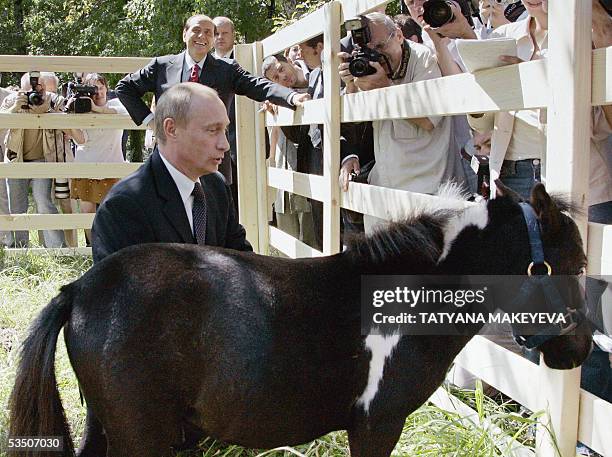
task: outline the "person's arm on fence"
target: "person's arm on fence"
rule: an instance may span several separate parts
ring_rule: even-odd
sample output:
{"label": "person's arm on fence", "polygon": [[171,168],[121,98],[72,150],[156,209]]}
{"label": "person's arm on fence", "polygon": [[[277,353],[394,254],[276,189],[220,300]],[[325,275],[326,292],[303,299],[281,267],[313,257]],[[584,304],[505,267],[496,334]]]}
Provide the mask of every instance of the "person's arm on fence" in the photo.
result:
{"label": "person's arm on fence", "polygon": [[260,102],[267,100],[277,105],[293,109],[297,106],[301,106],[302,102],[307,98],[306,94],[300,94],[293,90],[271,81],[265,78],[256,77],[245,70],[236,63],[230,64],[223,62],[224,65],[232,65],[227,69],[228,77],[232,78],[233,89],[237,95],[243,95]]}

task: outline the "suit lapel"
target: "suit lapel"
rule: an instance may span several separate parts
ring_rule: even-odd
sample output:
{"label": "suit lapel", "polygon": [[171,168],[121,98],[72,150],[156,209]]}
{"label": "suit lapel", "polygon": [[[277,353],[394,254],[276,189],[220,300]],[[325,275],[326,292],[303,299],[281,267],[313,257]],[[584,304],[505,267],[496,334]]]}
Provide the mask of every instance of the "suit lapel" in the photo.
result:
{"label": "suit lapel", "polygon": [[216,90],[217,84],[215,75],[219,72],[215,71],[217,64],[216,59],[211,52],[206,57],[200,76],[200,83],[208,87],[215,88]]}
{"label": "suit lapel", "polygon": [[193,234],[188,220],[183,202],[175,183],[162,160],[157,149],[151,155],[152,167],[154,173],[158,195],[164,201],[163,208],[164,215],[169,223],[176,231],[184,243],[194,243]]}
{"label": "suit lapel", "polygon": [[177,84],[181,82],[182,73],[184,62],[185,55],[185,51],[175,56],[174,60],[168,65],[166,70],[167,74],[167,83],[171,86]]}

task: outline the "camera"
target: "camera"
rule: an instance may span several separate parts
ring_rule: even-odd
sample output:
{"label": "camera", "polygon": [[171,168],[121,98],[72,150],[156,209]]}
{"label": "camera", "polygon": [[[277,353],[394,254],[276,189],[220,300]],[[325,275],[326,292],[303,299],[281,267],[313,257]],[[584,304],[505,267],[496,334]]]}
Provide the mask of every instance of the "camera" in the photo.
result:
{"label": "camera", "polygon": [[504,9],[504,15],[509,21],[514,22],[526,11],[525,7],[520,0],[489,0],[489,4],[493,7],[496,5],[501,5]]}
{"label": "camera", "polygon": [[370,62],[380,62],[383,56],[378,52],[367,47],[367,43],[371,41],[370,32],[368,28],[367,19],[362,16],[356,18],[347,20],[345,24],[346,31],[350,31],[354,44],[358,46],[358,52],[349,59],[349,72],[356,77],[362,77],[376,73],[376,69],[370,65]]}
{"label": "camera", "polygon": [[26,93],[27,101],[27,105],[22,106],[22,109],[28,109],[32,106],[41,106],[44,102],[44,92],[39,82],[40,72],[36,71],[29,72],[31,90]]}
{"label": "camera", "polygon": [[472,20],[468,4],[463,2],[456,2],[449,0],[427,0],[423,5],[423,20],[429,25],[434,28],[442,27],[455,19],[451,6],[458,5],[461,9],[462,13],[467,19],[469,24],[473,26],[473,20]]}
{"label": "camera", "polygon": [[75,113],[86,113],[91,112],[92,106],[91,107],[92,100],[90,99],[97,94],[98,88],[94,86],[82,84],[81,78],[77,78],[76,82],[70,82],[67,86],[67,99],[73,99],[71,104],[67,107],[66,112]]}

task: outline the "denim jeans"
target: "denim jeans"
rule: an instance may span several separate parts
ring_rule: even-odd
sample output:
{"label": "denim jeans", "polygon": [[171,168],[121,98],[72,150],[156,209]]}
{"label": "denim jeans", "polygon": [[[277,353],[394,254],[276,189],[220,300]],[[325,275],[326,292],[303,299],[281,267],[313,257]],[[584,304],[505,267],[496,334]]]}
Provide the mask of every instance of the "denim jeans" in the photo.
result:
{"label": "denim jeans", "polygon": [[541,161],[538,159],[528,159],[519,161],[504,161],[500,174],[500,178],[503,184],[519,194],[528,201],[531,194],[531,190],[536,183],[541,181]]}
{"label": "denim jeans", "polygon": [[[58,211],[51,198],[52,184],[52,179],[8,179],[9,202],[9,206],[11,214],[23,214],[27,213],[28,207],[28,191],[31,183],[33,196],[38,214],[58,214]],[[57,248],[65,246],[64,238],[64,234],[62,230],[43,230],[44,241],[43,243],[46,248]],[[9,245],[13,247],[28,247],[29,241],[29,235],[28,231],[17,231],[12,233],[9,239]]]}

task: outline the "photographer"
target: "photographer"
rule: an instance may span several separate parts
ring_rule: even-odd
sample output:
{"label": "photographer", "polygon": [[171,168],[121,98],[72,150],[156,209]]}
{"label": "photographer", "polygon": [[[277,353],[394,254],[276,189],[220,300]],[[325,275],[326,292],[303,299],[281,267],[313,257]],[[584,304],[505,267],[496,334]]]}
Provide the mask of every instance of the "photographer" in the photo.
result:
{"label": "photographer", "polygon": [[[369,175],[369,183],[380,186],[429,194],[435,193],[440,185],[448,176],[447,171],[450,141],[451,119],[442,117],[424,117],[422,118],[385,120],[373,122],[375,164]],[[355,77],[350,71],[349,54],[340,52],[340,57],[346,61],[339,66],[340,75],[345,84],[348,93],[363,91],[436,78],[440,77],[440,71],[433,53],[426,47],[403,38],[401,32],[389,17],[380,13],[371,13],[361,17],[363,29],[353,31],[353,38],[357,41],[356,36],[365,37],[370,56],[379,56],[377,61],[369,61],[373,74]],[[359,162],[357,158],[350,158],[342,164],[341,177],[345,185],[351,171],[359,169]],[[366,232],[371,230],[378,221],[371,217],[364,217],[364,221]]]}
{"label": "photographer", "polygon": [[[84,140],[76,146],[75,163],[119,163],[124,162],[121,145],[123,130],[103,129],[85,129],[84,134]],[[82,213],[95,213],[97,208],[115,183],[120,180],[116,178],[97,179],[79,178],[73,178],[71,184],[71,197],[80,200],[80,209]],[[89,86],[97,88],[93,98],[85,98],[91,102],[91,113],[108,114],[129,114],[118,99],[107,100],[108,84],[104,76],[96,73],[92,73],[85,76],[82,86]],[[90,240],[90,230],[85,230],[87,239]]]}
{"label": "photographer", "polygon": [[[80,140],[83,132],[76,130],[20,129],[9,129],[6,141],[6,161],[15,162],[64,162],[70,151],[70,145],[65,141],[64,134]],[[1,105],[0,111],[7,113],[26,113],[37,114],[62,112],[65,99],[46,92],[44,81],[39,79],[39,72],[24,73],[21,79],[21,90],[14,94],[8,96]],[[9,197],[9,205],[11,214],[23,214],[27,212],[28,206],[28,191],[30,183],[38,214],[55,214],[59,212],[51,200],[52,179],[44,178],[32,179],[8,179]],[[64,236],[62,230],[43,230],[43,243],[45,247],[56,248],[64,246]],[[14,247],[27,247],[29,243],[29,236],[28,231],[17,231],[9,237],[9,246]]]}
{"label": "photographer", "polygon": [[[6,178],[0,178],[0,215],[9,214],[8,193]],[[7,131],[4,129],[0,129],[0,162],[4,161],[4,156],[5,146],[4,144]],[[4,99],[14,92],[7,89],[0,87],[0,106]],[[0,231],[0,246],[7,245],[8,241],[9,232]],[[1,80],[2,73],[0,73],[0,78]]]}

